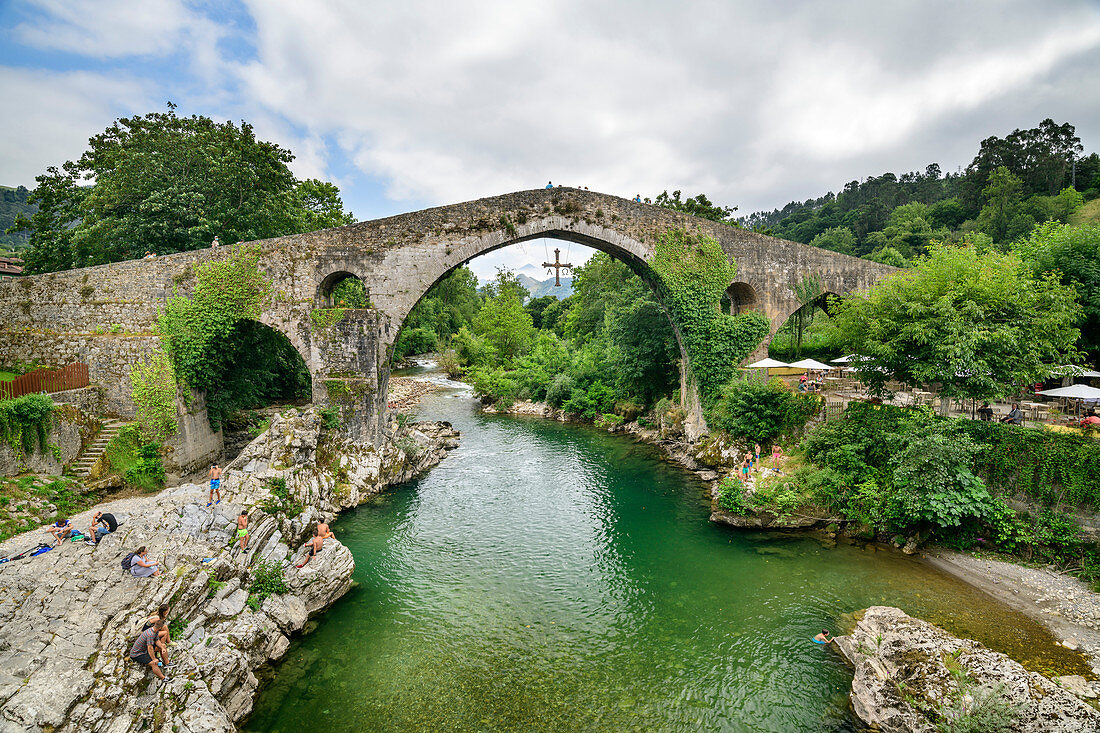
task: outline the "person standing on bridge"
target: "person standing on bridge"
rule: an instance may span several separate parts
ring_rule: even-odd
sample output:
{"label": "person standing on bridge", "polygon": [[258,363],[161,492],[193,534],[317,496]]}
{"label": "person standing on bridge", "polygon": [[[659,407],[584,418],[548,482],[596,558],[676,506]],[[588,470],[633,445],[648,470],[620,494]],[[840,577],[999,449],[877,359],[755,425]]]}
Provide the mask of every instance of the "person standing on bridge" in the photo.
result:
{"label": "person standing on bridge", "polygon": [[544,187],[547,189],[552,189],[553,187],[553,185],[551,181],[548,181],[548,184]]}
{"label": "person standing on bridge", "polygon": [[642,203],[642,199],[641,198],[640,193],[634,197],[633,201],[637,203]]}

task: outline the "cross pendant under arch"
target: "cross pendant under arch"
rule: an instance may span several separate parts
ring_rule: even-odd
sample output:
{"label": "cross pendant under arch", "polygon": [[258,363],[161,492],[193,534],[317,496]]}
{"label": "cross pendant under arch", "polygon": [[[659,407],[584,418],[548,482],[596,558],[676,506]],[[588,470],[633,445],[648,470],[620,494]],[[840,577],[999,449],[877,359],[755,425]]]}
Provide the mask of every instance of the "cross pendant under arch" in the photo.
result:
{"label": "cross pendant under arch", "polygon": [[555,287],[560,287],[560,272],[563,268],[571,271],[572,265],[568,263],[560,263],[560,249],[556,248],[555,251],[555,262],[553,263],[544,262],[543,267],[555,269]]}

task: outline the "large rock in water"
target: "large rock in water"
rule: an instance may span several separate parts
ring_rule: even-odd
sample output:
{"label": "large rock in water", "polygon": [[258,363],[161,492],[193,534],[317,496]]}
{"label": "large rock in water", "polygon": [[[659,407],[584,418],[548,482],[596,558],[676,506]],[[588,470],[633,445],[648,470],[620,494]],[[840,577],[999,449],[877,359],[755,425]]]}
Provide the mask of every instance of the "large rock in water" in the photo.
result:
{"label": "large rock in water", "polygon": [[[279,417],[223,474],[222,503],[208,508],[206,485],[182,485],[157,494],[117,500],[96,508],[114,513],[121,526],[95,546],[67,542],[37,557],[0,564],[0,731],[110,732],[229,733],[250,713],[258,683],[255,670],[282,656],[310,616],[324,610],[349,589],[355,565],[350,551],[337,540],[326,540],[322,551],[303,568],[294,567],[305,559],[301,544],[316,524],[439,461],[457,442],[457,433],[443,423],[409,425],[380,447],[348,443],[323,429],[315,410],[292,410]],[[127,657],[142,623],[162,602],[172,604],[171,682],[162,683]],[[136,578],[119,566],[124,555],[144,544],[163,572],[155,578]],[[281,574],[289,592],[260,599],[250,589],[261,563]],[[0,557],[6,557],[50,538],[43,529],[0,542]],[[244,553],[233,540],[236,518],[246,508],[250,515],[250,543]],[[72,517],[77,528],[90,526],[91,511]]]}
{"label": "large rock in water", "polygon": [[866,609],[852,634],[835,638],[835,644],[856,670],[850,698],[855,715],[871,729],[888,733],[934,733],[948,720],[962,716],[1008,717],[1011,727],[988,729],[1020,731],[1026,733],[1095,733],[1100,730],[1100,712],[1042,675],[1025,670],[1019,663],[972,640],[960,639],[927,622],[909,616],[897,608],[877,606]]}

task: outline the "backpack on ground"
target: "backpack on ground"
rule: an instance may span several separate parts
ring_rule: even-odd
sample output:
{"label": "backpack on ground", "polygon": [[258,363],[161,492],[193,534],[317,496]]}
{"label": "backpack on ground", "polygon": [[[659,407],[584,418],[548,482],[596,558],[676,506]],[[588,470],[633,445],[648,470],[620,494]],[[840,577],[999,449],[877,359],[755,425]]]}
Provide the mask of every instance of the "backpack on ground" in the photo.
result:
{"label": "backpack on ground", "polygon": [[122,569],[127,571],[131,569],[132,561],[136,554],[137,553],[131,552],[122,559],[121,564]]}

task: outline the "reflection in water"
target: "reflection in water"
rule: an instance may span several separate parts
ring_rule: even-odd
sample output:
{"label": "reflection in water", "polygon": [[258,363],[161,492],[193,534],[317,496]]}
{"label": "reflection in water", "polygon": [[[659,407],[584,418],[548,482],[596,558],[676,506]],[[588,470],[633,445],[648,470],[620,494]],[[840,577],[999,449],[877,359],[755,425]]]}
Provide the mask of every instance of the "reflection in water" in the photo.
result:
{"label": "reflection in water", "polygon": [[653,449],[594,429],[541,420],[479,415],[468,393],[454,389],[427,396],[420,417],[450,420],[462,433],[462,446],[430,474],[339,519],[334,529],[357,557],[356,587],[321,619],[315,632],[298,641],[259,700],[247,730],[297,732],[305,720],[325,731],[488,730],[540,731],[641,730],[821,731],[848,730],[847,693],[851,675],[835,651],[808,641],[821,626],[841,627],[850,613],[872,604],[892,604],[1011,654],[1035,669],[1072,669],[1076,661],[1033,622],[912,558],[850,546],[828,549],[811,539],[778,535],[741,535],[709,524],[700,484],[660,459]]}

